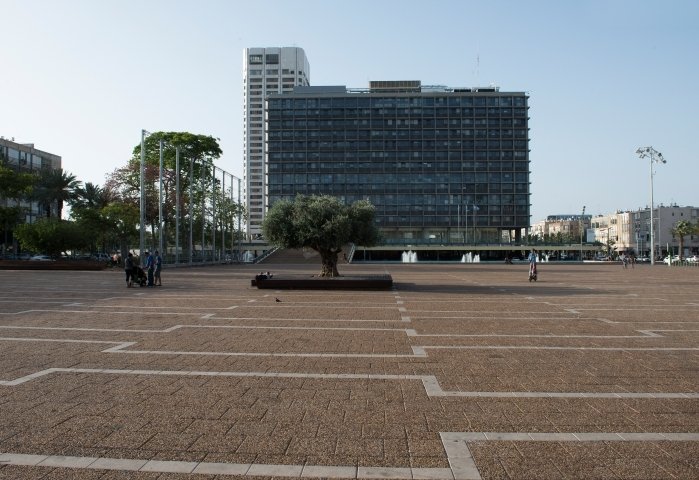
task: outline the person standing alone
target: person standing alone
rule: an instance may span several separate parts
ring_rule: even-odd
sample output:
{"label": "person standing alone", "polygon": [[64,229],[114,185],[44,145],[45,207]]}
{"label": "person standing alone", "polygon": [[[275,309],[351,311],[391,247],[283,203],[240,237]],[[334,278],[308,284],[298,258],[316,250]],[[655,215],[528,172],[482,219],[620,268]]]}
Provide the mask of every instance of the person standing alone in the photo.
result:
{"label": "person standing alone", "polygon": [[529,266],[529,281],[531,282],[532,280],[537,281],[537,270],[536,266],[537,260],[537,251],[534,249],[532,249],[528,256]]}
{"label": "person standing alone", "polygon": [[161,278],[162,262],[162,258],[157,250],[155,252],[155,258],[154,263],[155,267],[154,274],[154,285],[158,286],[162,286]]}
{"label": "person standing alone", "polygon": [[124,271],[125,269],[127,287],[131,287],[133,283],[134,275],[135,277],[133,258],[133,254],[129,252],[127,257],[124,263]]}
{"label": "person standing alone", "polygon": [[145,267],[147,270],[147,287],[154,287],[154,259],[153,255],[146,251],[146,262]]}

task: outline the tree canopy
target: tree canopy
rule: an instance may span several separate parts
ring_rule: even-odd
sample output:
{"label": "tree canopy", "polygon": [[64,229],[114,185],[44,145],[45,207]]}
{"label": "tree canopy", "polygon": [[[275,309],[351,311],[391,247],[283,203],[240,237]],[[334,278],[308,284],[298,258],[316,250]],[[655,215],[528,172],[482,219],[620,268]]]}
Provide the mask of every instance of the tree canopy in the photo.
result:
{"label": "tree canopy", "polygon": [[82,228],[75,222],[64,220],[47,218],[43,218],[32,224],[22,224],[17,227],[15,234],[24,247],[36,252],[43,252],[54,257],[58,257],[62,253],[72,249],[80,249],[86,246],[87,242],[87,238]]}
{"label": "tree canopy", "polygon": [[344,245],[352,243],[368,246],[375,245],[379,238],[379,233],[374,223],[375,207],[367,200],[358,201],[346,206],[339,198],[325,195],[317,196],[298,195],[293,201],[283,200],[274,203],[267,214],[263,226],[264,235],[269,242],[282,248],[311,248],[320,253],[322,265],[320,276],[329,277],[339,276],[337,268],[337,258]]}

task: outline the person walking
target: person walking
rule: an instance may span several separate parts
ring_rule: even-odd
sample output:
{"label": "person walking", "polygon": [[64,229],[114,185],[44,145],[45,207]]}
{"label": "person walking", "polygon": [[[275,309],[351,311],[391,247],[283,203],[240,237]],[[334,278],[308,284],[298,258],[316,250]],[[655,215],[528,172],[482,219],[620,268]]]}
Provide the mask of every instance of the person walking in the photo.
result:
{"label": "person walking", "polygon": [[158,286],[162,286],[161,276],[162,264],[162,258],[157,249],[155,252],[155,257],[154,262],[155,266],[154,275],[154,285]]}
{"label": "person walking", "polygon": [[127,287],[131,288],[135,275],[133,258],[133,254],[129,252],[127,257],[124,263],[124,267],[126,278]]}

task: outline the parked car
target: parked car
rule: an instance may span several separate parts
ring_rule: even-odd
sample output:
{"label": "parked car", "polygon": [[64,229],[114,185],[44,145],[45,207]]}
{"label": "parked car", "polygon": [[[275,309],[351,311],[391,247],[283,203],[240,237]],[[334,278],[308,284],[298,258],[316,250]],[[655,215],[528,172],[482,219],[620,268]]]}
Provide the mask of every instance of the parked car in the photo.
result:
{"label": "parked car", "polygon": [[92,255],[91,259],[94,260],[102,262],[108,262],[112,260],[111,256],[105,253],[98,253],[93,255]]}
{"label": "parked car", "polygon": [[32,261],[54,261],[51,257],[47,255],[40,254],[38,255],[31,256],[29,260]]}
{"label": "parked car", "polygon": [[681,260],[680,259],[678,255],[671,256],[673,257],[668,256],[663,259],[663,263],[665,263],[669,265],[671,263],[677,263]]}
{"label": "parked car", "polygon": [[695,255],[687,257],[686,258],[685,260],[690,263],[699,263],[699,257],[698,255]]}

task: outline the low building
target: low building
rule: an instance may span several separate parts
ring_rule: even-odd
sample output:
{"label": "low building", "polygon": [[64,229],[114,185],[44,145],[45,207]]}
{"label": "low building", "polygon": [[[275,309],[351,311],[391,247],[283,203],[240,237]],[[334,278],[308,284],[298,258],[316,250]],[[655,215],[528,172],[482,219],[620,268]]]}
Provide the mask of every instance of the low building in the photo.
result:
{"label": "low building", "polygon": [[592,215],[568,214],[564,215],[550,215],[545,220],[533,224],[530,232],[531,236],[536,237],[542,240],[546,239],[561,238],[561,240],[570,243],[577,243],[585,235],[583,235],[590,226]]}
{"label": "low building", "polygon": [[[0,165],[7,167],[19,172],[36,172],[43,169],[50,169],[54,170],[62,168],[60,156],[36,149],[33,144],[23,144],[0,137]],[[39,207],[37,202],[33,201],[21,201],[18,203],[12,199],[4,199],[0,198],[3,206],[13,206],[18,205],[22,207],[25,213],[25,222],[29,223],[33,223],[37,218],[41,218],[44,214]]]}
{"label": "low building", "polygon": [[[588,241],[598,241],[605,244],[613,241],[613,249],[619,252],[632,252],[642,256],[650,256],[650,209],[646,208],[635,211],[619,211],[612,214],[598,216],[593,218],[591,227],[588,231]],[[653,214],[655,250],[657,257],[667,256],[668,251],[677,253],[679,246],[679,239],[673,236],[671,232],[678,221],[685,220],[695,224],[699,221],[699,208],[690,206],[683,207],[676,205],[665,206],[661,204],[654,209]],[[683,255],[695,254],[699,252],[699,235],[695,234],[684,237],[684,250]]]}

